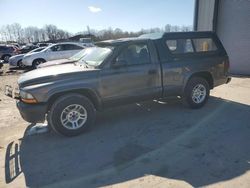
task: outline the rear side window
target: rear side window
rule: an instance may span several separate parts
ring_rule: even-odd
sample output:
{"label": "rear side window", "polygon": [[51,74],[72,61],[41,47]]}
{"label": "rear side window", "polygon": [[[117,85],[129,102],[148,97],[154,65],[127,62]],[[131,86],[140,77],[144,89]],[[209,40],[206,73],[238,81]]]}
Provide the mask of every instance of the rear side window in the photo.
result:
{"label": "rear side window", "polygon": [[217,51],[218,48],[217,47],[214,42],[211,38],[201,38],[199,39],[193,39],[194,47],[195,45],[196,52],[206,52]]}
{"label": "rear side window", "polygon": [[175,40],[167,40],[167,42],[166,42],[169,49],[173,54],[177,54],[190,53],[194,52],[194,51],[191,39],[177,39]]}
{"label": "rear side window", "polygon": [[51,47],[51,51],[55,52],[58,51],[62,51],[62,45],[56,45]]}
{"label": "rear side window", "polygon": [[63,49],[64,51],[67,50],[65,51],[70,50],[82,50],[83,48],[77,45],[70,44],[66,44],[64,46],[63,44]]}
{"label": "rear side window", "polygon": [[214,52],[218,50],[218,49],[212,38],[196,38],[192,39],[175,39],[167,40],[166,43],[168,48],[172,54],[184,54],[191,53]]}

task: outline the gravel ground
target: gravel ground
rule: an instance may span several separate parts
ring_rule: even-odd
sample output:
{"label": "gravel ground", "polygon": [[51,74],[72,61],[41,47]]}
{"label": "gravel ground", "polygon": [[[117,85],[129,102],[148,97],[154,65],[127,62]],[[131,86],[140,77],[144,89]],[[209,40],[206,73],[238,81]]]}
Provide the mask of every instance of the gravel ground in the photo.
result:
{"label": "gravel ground", "polygon": [[123,187],[238,187],[250,187],[250,149],[249,145],[250,135],[250,78],[234,78],[230,84],[219,87],[213,90],[208,104],[200,110],[191,110],[183,107],[179,100],[168,100],[161,102],[153,101],[114,108],[98,114],[97,121],[90,131],[80,136],[72,138],[65,138],[52,133],[28,136],[27,132],[32,126],[22,120],[15,106],[15,100],[4,96],[2,92],[5,84],[15,84],[18,76],[13,74],[0,77],[0,112],[1,116],[0,127],[0,187]]}

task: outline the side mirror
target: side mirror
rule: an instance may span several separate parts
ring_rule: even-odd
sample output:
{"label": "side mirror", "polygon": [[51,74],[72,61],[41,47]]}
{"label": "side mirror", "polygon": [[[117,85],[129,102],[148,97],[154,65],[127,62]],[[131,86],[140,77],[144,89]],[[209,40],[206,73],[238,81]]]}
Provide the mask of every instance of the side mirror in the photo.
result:
{"label": "side mirror", "polygon": [[112,63],[111,67],[115,69],[121,68],[126,66],[127,65],[127,61],[125,60],[118,60],[120,61],[116,61]]}

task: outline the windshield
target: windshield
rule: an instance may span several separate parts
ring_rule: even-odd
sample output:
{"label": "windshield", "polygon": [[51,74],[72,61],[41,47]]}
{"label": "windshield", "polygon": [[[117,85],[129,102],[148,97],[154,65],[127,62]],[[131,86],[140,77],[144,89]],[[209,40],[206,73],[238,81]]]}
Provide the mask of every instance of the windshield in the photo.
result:
{"label": "windshield", "polygon": [[88,48],[86,49],[86,53],[84,57],[79,61],[85,63],[88,65],[93,66],[95,67],[98,66],[112,53],[112,49],[110,48],[93,47],[92,48]]}
{"label": "windshield", "polygon": [[87,53],[87,49],[83,49],[85,50],[82,50],[71,57],[68,59],[74,61],[78,61],[84,57]]}
{"label": "windshield", "polygon": [[39,52],[45,49],[44,47],[40,47],[42,48],[37,48],[27,53],[29,54],[35,52]]}

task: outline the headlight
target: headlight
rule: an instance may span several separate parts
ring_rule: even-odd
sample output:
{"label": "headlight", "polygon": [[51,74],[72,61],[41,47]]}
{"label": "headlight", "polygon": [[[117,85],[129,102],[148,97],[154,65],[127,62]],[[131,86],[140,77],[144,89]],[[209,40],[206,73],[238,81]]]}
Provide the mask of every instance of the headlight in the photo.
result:
{"label": "headlight", "polygon": [[25,91],[22,91],[21,89],[20,94],[21,100],[26,103],[28,103],[32,104],[37,103],[37,100],[29,93]]}

